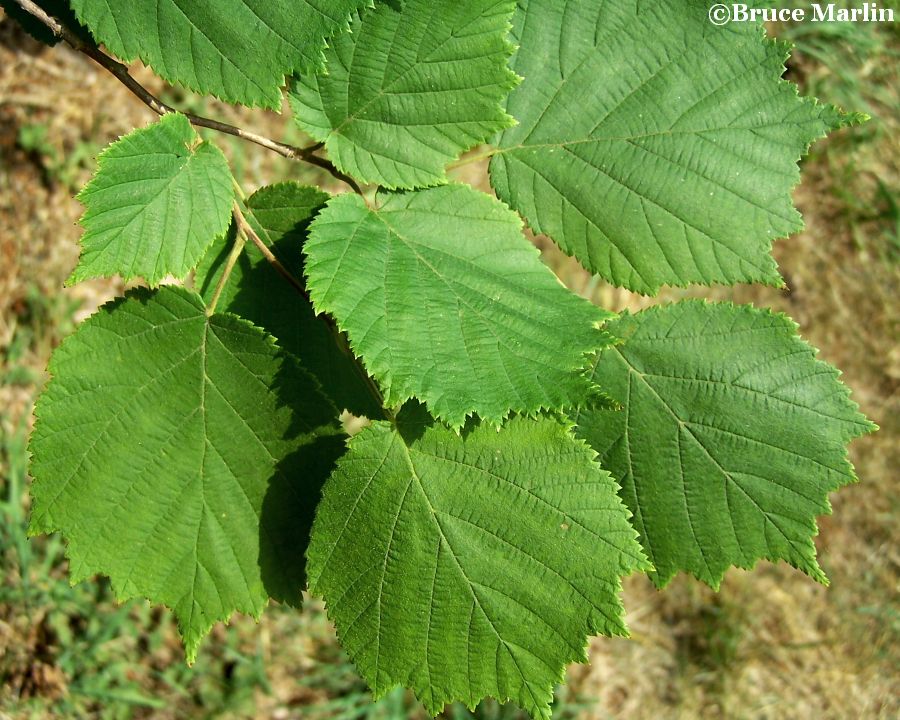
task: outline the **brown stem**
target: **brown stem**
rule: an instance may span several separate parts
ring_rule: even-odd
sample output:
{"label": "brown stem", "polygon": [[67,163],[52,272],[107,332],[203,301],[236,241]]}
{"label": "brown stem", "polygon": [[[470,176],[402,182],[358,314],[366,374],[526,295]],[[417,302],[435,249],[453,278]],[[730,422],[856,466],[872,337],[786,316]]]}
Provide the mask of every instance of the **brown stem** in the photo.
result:
{"label": "brown stem", "polygon": [[[161,101],[130,75],[127,67],[114,59],[92,44],[87,43],[31,0],[15,0],[16,4],[46,26],[53,34],[67,43],[74,49],[88,56],[113,75],[140,100],[160,116],[173,112],[181,112]],[[292,160],[302,161],[324,169],[337,179],[347,184],[358,194],[362,194],[362,190],[356,181],[339,170],[329,160],[313,154],[323,146],[321,142],[305,148],[282,143],[239,127],[191,113],[182,112],[192,125],[207,128],[252,142]]]}

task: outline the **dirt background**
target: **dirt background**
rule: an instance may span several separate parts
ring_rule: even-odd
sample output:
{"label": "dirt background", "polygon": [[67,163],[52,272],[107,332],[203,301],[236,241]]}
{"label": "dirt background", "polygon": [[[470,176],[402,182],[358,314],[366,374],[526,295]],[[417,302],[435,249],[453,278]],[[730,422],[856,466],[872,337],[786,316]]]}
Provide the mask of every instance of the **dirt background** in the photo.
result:
{"label": "dirt background", "polygon": [[[640,577],[628,579],[625,596],[631,640],[595,639],[589,666],[572,666],[556,707],[557,717],[648,719],[671,718],[900,718],[900,594],[897,473],[900,450],[900,214],[900,39],[895,28],[850,30],[821,37],[790,25],[774,31],[800,44],[788,70],[807,92],[872,115],[874,121],[816,145],[794,197],[808,225],[803,233],[777,243],[775,253],[789,286],[784,290],[749,287],[666,293],[665,299],[704,295],[770,306],[789,313],[824,359],[840,367],[862,410],[882,426],[881,432],[853,443],[851,455],[861,482],[833,496],[834,516],[823,518],[817,545],[832,587],[823,588],[785,565],[762,564],[751,572],[732,570],[718,594],[682,577],[661,593]],[[27,512],[25,447],[32,404],[52,348],[99,304],[124,290],[118,281],[98,281],[62,287],[77,258],[79,204],[72,196],[89,177],[101,147],[155,117],[111,77],[88,60],[62,47],[45,49],[0,15],[0,484],[3,490],[3,580],[0,589],[0,718],[91,717],[390,718],[421,717],[415,703],[400,690],[374,705],[335,642],[319,605],[311,602],[301,615],[274,607],[258,625],[244,618],[214,632],[194,669],[187,669],[169,618],[139,602],[116,607],[103,580],[69,588],[58,539],[23,540]],[[142,68],[135,75],[174,105],[259,129],[273,137],[302,142],[286,115],[250,113],[163,87]],[[332,181],[256,148],[217,137],[248,188],[289,177],[328,184]],[[611,309],[637,308],[653,302],[597,282],[539,238],[546,260],[569,286]],[[483,165],[460,168],[460,177],[486,188]],[[476,716],[519,718],[520,714],[487,702]],[[464,708],[451,707],[446,717],[472,717]]]}

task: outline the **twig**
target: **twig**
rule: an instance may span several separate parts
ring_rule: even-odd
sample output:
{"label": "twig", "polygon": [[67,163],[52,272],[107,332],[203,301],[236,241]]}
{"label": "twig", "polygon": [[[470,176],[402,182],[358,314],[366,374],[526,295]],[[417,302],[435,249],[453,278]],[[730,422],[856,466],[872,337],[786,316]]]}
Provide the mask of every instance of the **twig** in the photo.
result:
{"label": "twig", "polygon": [[339,170],[328,160],[314,154],[322,147],[322,142],[303,148],[276,141],[254,132],[212,119],[186,112],[182,112],[163,102],[132,77],[125,65],[117,61],[94,45],[85,42],[67,27],[48,14],[31,0],[15,0],[16,4],[46,26],[53,34],[67,43],[74,49],[88,56],[113,75],[140,100],[160,116],[173,112],[181,112],[193,126],[203,127],[234,136],[254,143],[290,159],[305,162],[324,169],[337,179],[347,184],[358,194],[362,194],[362,190],[356,181]]}

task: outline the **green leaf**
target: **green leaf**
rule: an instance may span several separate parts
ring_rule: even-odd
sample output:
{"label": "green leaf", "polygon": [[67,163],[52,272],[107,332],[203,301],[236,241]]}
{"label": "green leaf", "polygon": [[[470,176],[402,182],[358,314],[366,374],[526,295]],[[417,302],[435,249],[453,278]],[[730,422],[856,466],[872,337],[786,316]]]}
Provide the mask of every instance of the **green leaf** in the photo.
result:
{"label": "green leaf", "polygon": [[89,278],[120,275],[126,280],[140,276],[153,286],[170,274],[181,279],[197,264],[215,237],[225,233],[230,222],[233,194],[231,173],[224,155],[212,143],[202,142],[184,115],[167,114],[156,123],[128,134],[105,149],[98,158],[99,170],[77,197],[86,208],[80,221],[85,231],[81,239],[82,250],[79,262],[68,282],[73,283]]}
{"label": "green leaf", "polygon": [[371,211],[358,195],[334,197],[314,222],[305,248],[309,291],[317,311],[330,313],[347,333],[354,350],[381,385],[388,405],[397,407],[412,396],[424,401],[432,413],[459,428],[471,412],[498,424],[511,410],[526,413],[549,407],[578,406],[594,388],[584,375],[585,356],[611,341],[597,326],[612,315],[569,292],[540,260],[538,250],[522,235],[519,217],[496,200],[467,186],[449,185],[422,191],[381,194],[382,207]]}
{"label": "green leaf", "polygon": [[503,134],[491,166],[491,182],[499,197],[524,215],[533,230],[547,234],[588,269],[615,284],[643,293],[655,293],[661,285],[755,282],[782,284],[770,251],[772,242],[802,228],[801,218],[791,203],[791,191],[799,179],[797,161],[812,141],[847,122],[860,119],[798,96],[796,86],[780,79],[788,53],[787,45],[766,40],[762,28],[752,22],[717,27],[708,20],[709,3],[696,0],[662,0],[658,2],[583,0],[548,2],[520,0],[514,33],[521,46],[511,66],[525,81],[511,94],[507,109],[520,123]]}
{"label": "green leaf", "polygon": [[[218,308],[246,318],[276,337],[279,345],[300,360],[304,368],[314,375],[337,407],[369,418],[383,418],[383,412],[373,399],[344,338],[339,345],[326,321],[317,316],[310,303],[281,277],[254,245],[247,244],[219,299]],[[306,239],[309,223],[330,196],[315,188],[291,182],[285,182],[261,188],[247,199],[248,220],[286,268],[298,278],[302,277],[301,248]],[[211,299],[231,248],[233,235],[217,239],[197,269],[195,284],[206,302]]]}
{"label": "green leaf", "polygon": [[231,102],[280,110],[285,76],[297,72],[314,72],[323,65],[322,52],[328,38],[347,29],[351,12],[368,4],[371,0],[292,0],[286,3],[267,0],[190,0],[132,0],[128,2],[111,2],[107,0],[70,0],[79,18],[110,51],[126,62],[141,60],[167,81]]}
{"label": "green leaf", "polygon": [[59,531],[66,535],[71,577],[76,582],[98,572],[109,576],[118,599],[141,596],[174,609],[191,662],[201,638],[215,622],[227,620],[235,610],[259,617],[270,595],[298,604],[304,576],[302,553],[320,487],[342,445],[333,407],[295,361],[280,352],[269,337],[245,321],[230,315],[206,316],[199,296],[166,286],[155,292],[139,291],[103,307],[57,349],[49,366],[52,379],[36,405],[37,422],[30,442],[33,504],[30,532],[37,534]]}
{"label": "green leaf", "polygon": [[511,0],[468,0],[464,2],[430,2],[426,0],[405,0],[402,4],[385,2],[353,19],[351,33],[337,37],[326,52],[327,74],[305,76],[294,83],[289,97],[299,125],[324,145],[338,168],[360,180],[393,188],[436,185],[446,181],[445,166],[466,150],[481,143],[513,122],[500,106],[507,93],[518,81],[506,64],[512,49],[506,37],[515,3]]}
{"label": "green leaf", "polygon": [[310,590],[324,598],[342,643],[378,697],[398,683],[410,687],[433,715],[446,703],[460,699],[472,708],[485,695],[516,702],[537,718],[549,718],[553,684],[561,680],[567,662],[584,661],[587,634],[626,635],[620,600],[620,577],[647,567],[613,480],[594,461],[594,453],[555,419],[515,417],[499,432],[490,426],[470,424],[461,436],[433,421],[416,405],[400,414],[397,428],[380,421],[352,438],[349,449],[326,484],[308,550]]}
{"label": "green leaf", "polygon": [[759,559],[784,560],[823,583],[827,581],[815,558],[816,515],[830,513],[828,493],[856,480],[844,448],[851,439],[876,429],[858,411],[833,367],[815,358],[815,351],[798,337],[795,324],[785,316],[745,306],[687,301],[620,317],[610,327],[625,343],[601,352],[594,374],[624,407],[620,411],[590,410],[575,415],[579,433],[600,453],[602,463],[619,481],[643,546],[655,567],[654,582],[662,587],[681,569],[716,588],[730,565],[751,568]]}

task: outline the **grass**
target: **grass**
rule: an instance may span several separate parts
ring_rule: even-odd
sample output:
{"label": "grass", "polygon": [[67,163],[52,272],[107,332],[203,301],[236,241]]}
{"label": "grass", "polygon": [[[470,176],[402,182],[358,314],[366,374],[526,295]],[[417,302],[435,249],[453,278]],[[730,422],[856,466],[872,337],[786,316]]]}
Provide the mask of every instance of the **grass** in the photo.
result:
{"label": "grass", "polygon": [[[802,85],[809,94],[823,98],[843,109],[866,113],[871,120],[850,132],[842,133],[814,153],[836,215],[847,227],[859,252],[874,252],[882,261],[894,263],[900,261],[900,210],[896,172],[897,155],[900,149],[897,87],[900,82],[900,45],[895,25],[804,22],[774,28],[777,35],[795,46],[789,77]],[[894,7],[900,16],[900,3],[882,1],[881,7]],[[845,1],[837,5],[849,7],[856,5]]]}
{"label": "grass", "polygon": [[[804,24],[774,28],[777,35],[798,45],[788,73],[808,92],[873,116],[872,121],[818,144],[804,166],[804,183],[796,193],[809,229],[775,248],[791,290],[740,288],[715,293],[791,312],[825,359],[841,366],[862,407],[882,425],[882,432],[852,446],[861,484],[835,495],[835,517],[823,519],[819,549],[833,586],[827,591],[785,566],[761,565],[755,572],[730,572],[719,595],[682,577],[660,594],[639,577],[625,584],[632,640],[595,640],[591,666],[573,666],[557,700],[556,718],[763,718],[832,719],[900,716],[900,609],[896,473],[900,432],[900,361],[896,341],[900,318],[900,217],[898,213],[900,148],[900,40],[894,27]],[[375,703],[337,643],[320,605],[312,600],[301,613],[272,607],[259,624],[241,617],[229,628],[216,628],[193,667],[186,666],[170,616],[139,601],[117,606],[104,580],[68,585],[63,544],[57,536],[27,539],[27,443],[31,410],[51,349],[102,301],[122,291],[121,283],[103,281],[61,290],[76,255],[78,205],[70,194],[88,178],[95,149],[153,117],[110,78],[71,53],[44,50],[0,21],[0,348],[0,561],[5,571],[0,586],[0,718],[273,718],[397,720],[425,717],[408,692],[397,689]],[[648,301],[599,283],[540,241],[546,257],[569,285],[610,307],[639,307]],[[224,150],[251,185],[271,182],[300,169],[229,138]],[[488,700],[474,714],[457,704],[444,711],[446,720],[525,720],[519,711]],[[240,124],[250,124],[247,113],[176,92],[166,100]],[[266,134],[302,143],[282,116],[266,115]]]}

